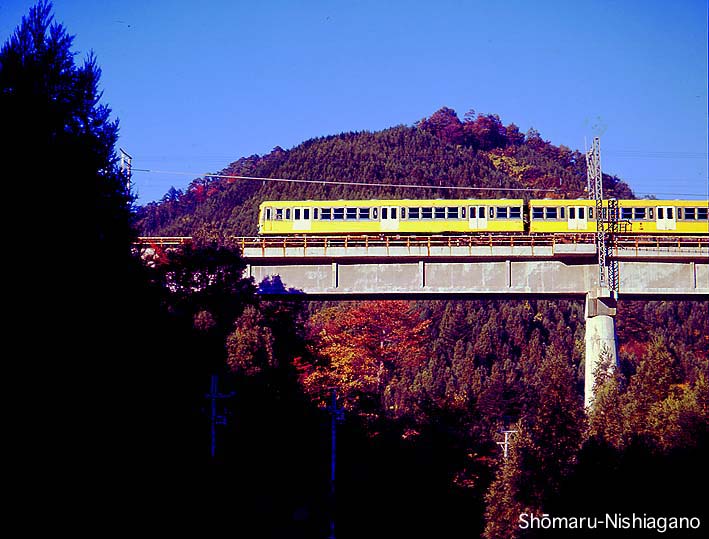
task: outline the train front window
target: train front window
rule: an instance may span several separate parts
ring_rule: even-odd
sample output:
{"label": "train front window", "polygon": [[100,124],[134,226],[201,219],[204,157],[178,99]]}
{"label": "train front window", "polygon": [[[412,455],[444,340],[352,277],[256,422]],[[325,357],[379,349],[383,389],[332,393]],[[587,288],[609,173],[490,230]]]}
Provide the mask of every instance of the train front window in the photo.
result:
{"label": "train front window", "polygon": [[272,209],[270,208],[266,208],[265,211],[265,215],[264,219],[268,221],[272,220]]}

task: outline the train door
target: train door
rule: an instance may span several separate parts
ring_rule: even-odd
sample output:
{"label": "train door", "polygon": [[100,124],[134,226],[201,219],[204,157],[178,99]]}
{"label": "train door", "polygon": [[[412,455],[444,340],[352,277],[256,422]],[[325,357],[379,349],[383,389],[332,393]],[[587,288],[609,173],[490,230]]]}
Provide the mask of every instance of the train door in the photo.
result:
{"label": "train door", "polygon": [[262,209],[262,213],[260,217],[261,220],[259,224],[259,233],[268,232],[273,231],[273,208],[267,207]]}
{"label": "train door", "polygon": [[587,230],[588,222],[588,209],[584,206],[570,206],[568,209],[568,226],[569,230]]}
{"label": "train door", "polygon": [[487,206],[470,206],[468,210],[469,210],[469,227],[472,229],[487,229],[487,214],[486,216]]}
{"label": "train door", "polygon": [[312,208],[294,208],[293,213],[293,230],[307,231],[312,229]]}
{"label": "train door", "polygon": [[656,210],[656,222],[657,230],[676,230],[676,219],[675,208],[670,206],[659,206]]}
{"label": "train door", "polygon": [[381,208],[381,219],[380,219],[382,231],[397,231],[399,228],[399,208],[394,206],[386,206]]}

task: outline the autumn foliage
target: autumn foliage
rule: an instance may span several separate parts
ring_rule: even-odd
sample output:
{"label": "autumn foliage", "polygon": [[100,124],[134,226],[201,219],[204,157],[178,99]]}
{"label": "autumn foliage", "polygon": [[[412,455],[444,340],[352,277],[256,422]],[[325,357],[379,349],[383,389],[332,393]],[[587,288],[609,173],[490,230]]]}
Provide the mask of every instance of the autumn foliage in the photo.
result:
{"label": "autumn foliage", "polygon": [[[407,301],[370,301],[351,306],[346,304],[321,310],[309,322],[309,336],[311,349],[314,359],[311,363],[302,360],[297,363],[301,381],[306,391],[317,398],[325,397],[329,388],[336,388],[345,408],[367,417],[377,418],[382,407],[381,399],[390,392],[392,382],[405,370],[418,368],[427,357],[426,340],[429,321],[421,319],[421,314]],[[388,409],[396,416],[397,406],[392,404]]]}

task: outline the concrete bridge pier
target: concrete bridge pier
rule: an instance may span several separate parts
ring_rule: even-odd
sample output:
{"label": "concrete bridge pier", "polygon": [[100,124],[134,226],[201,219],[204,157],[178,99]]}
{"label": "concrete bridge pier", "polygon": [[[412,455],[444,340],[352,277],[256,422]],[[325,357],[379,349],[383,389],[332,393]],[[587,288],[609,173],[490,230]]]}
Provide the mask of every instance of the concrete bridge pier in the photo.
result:
{"label": "concrete bridge pier", "polygon": [[616,314],[617,297],[615,292],[603,288],[589,291],[586,296],[585,311],[586,328],[585,335],[585,385],[584,404],[587,411],[592,405],[594,394],[593,388],[596,370],[601,362],[604,351],[611,355],[611,368],[615,368],[617,364],[617,341],[614,318]]}

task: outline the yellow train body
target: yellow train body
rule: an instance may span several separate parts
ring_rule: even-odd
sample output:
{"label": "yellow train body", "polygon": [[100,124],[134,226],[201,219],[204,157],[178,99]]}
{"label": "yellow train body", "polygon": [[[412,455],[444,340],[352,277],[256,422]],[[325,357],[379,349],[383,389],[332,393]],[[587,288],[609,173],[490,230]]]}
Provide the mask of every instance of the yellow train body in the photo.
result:
{"label": "yellow train body", "polygon": [[[586,199],[567,200],[555,199],[531,200],[526,206],[522,199],[507,199],[397,200],[384,200],[264,201],[259,208],[259,235],[308,235],[453,234],[496,233],[526,233],[539,234],[562,233],[596,233],[598,220],[595,201]],[[628,234],[670,234],[709,235],[708,201],[690,200],[644,200],[619,200],[619,231]],[[604,213],[609,204],[604,200]]]}
{"label": "yellow train body", "polygon": [[259,214],[259,233],[271,235],[310,234],[352,235],[357,234],[427,234],[489,232],[524,232],[523,209],[524,203],[522,199],[483,200],[479,199],[447,200],[431,200],[349,200],[327,201],[268,201],[261,204]]}
{"label": "yellow train body", "polygon": [[[619,216],[619,232],[629,234],[646,234],[657,235],[670,234],[703,235],[709,234],[709,221],[707,217],[709,202],[696,200],[643,200],[618,200]],[[596,233],[598,220],[595,201],[584,199],[572,200],[547,199],[543,200],[531,200],[529,204],[529,233]],[[607,213],[608,201],[603,201],[603,211]]]}

